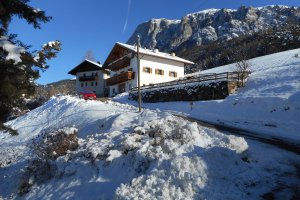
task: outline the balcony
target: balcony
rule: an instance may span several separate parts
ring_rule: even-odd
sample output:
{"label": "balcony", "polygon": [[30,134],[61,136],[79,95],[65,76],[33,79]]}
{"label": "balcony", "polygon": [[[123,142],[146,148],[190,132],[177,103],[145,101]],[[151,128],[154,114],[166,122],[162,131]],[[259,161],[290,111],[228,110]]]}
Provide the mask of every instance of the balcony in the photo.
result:
{"label": "balcony", "polygon": [[126,72],[123,72],[120,74],[112,77],[106,80],[107,86],[109,86],[117,84],[128,81],[134,79],[135,73],[130,71]]}
{"label": "balcony", "polygon": [[97,81],[97,75],[93,75],[89,76],[83,76],[79,77],[79,81]]}

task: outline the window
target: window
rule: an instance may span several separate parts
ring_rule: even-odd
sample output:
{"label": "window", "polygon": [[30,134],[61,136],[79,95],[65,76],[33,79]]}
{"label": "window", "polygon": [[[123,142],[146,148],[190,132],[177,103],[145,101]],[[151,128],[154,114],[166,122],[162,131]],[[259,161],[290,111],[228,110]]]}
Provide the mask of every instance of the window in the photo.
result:
{"label": "window", "polygon": [[164,70],[160,69],[155,69],[155,74],[160,75],[164,75]]}
{"label": "window", "polygon": [[87,87],[87,83],[85,83],[85,87]]}
{"label": "window", "polygon": [[114,87],[112,93],[115,94],[115,89]]}
{"label": "window", "polygon": [[91,86],[94,86],[94,82],[91,82]]}
{"label": "window", "polygon": [[86,77],[86,74],[84,72],[83,77]]}
{"label": "window", "polygon": [[81,83],[81,87],[83,87],[83,83]]}
{"label": "window", "polygon": [[152,73],[152,68],[148,67],[143,67],[143,72],[148,73]]}
{"label": "window", "polygon": [[172,77],[177,77],[177,72],[171,71],[169,71],[169,76]]}
{"label": "window", "polygon": [[129,68],[128,71],[128,72],[132,72],[133,70],[133,68]]}
{"label": "window", "polygon": [[99,85],[98,84],[98,82],[95,82],[95,86]]}
{"label": "window", "polygon": [[132,89],[132,85],[133,84],[129,83],[129,90]]}

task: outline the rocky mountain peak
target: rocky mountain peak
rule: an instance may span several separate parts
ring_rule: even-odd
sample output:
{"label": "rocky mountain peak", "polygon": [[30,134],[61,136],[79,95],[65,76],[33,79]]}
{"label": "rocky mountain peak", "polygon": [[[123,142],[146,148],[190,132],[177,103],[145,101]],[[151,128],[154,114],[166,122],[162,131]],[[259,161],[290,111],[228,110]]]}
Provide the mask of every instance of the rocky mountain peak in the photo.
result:
{"label": "rocky mountain peak", "polygon": [[189,14],[188,14],[179,20],[157,19],[152,19],[139,25],[127,42],[129,44],[135,44],[137,34],[141,36],[141,43],[143,47],[152,49],[157,48],[164,52],[177,51],[182,51],[192,47],[210,43],[219,40],[229,40],[244,35],[252,34],[259,31],[280,26],[284,24],[293,22],[298,24],[300,21],[300,8],[296,7],[280,6],[267,6],[257,8],[242,6],[236,10],[223,8],[224,9],[209,9]]}

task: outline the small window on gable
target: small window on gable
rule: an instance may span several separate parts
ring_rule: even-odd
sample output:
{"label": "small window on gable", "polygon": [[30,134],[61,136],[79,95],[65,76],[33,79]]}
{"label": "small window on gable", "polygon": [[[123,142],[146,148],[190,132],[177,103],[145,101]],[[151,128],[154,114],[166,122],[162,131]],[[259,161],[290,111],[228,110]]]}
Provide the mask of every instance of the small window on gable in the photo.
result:
{"label": "small window on gable", "polygon": [[160,75],[164,75],[164,70],[160,69],[155,69],[155,74]]}
{"label": "small window on gable", "polygon": [[171,71],[169,71],[169,76],[172,77],[177,77],[177,72]]}
{"label": "small window on gable", "polygon": [[148,73],[152,73],[152,68],[148,67],[143,67],[143,72]]}

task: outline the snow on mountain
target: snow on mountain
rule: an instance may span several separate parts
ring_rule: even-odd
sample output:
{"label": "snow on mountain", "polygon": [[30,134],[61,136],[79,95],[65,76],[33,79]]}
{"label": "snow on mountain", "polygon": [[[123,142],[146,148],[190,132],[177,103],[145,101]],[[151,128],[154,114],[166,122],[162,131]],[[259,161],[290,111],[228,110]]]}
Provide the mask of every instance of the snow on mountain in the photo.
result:
{"label": "snow on mountain", "polygon": [[[279,194],[290,198],[296,190],[298,182],[294,176],[296,163],[300,161],[298,156],[251,141],[247,141],[243,138],[224,134],[215,130],[209,129],[162,111],[145,109],[139,114],[136,107],[109,101],[105,103],[93,101],[85,101],[71,96],[58,96],[51,99],[42,106],[6,124],[18,130],[19,135],[11,136],[6,133],[0,133],[0,199],[75,199],[132,199],[136,198],[147,199],[256,199],[278,187],[277,181],[287,189],[280,190]],[[32,148],[32,140],[41,134],[67,127],[71,127],[69,132],[78,129],[79,146],[77,150],[68,152],[54,160],[49,161],[50,167],[44,169],[42,164],[35,168],[31,166],[33,162],[37,157]],[[24,186],[31,186],[28,192],[20,196],[16,193]],[[33,172],[29,170],[31,176],[26,175],[29,169],[41,170]],[[293,174],[287,178],[284,174],[288,173]],[[47,170],[47,177],[43,171]]]}
{"label": "snow on mountain", "polygon": [[137,28],[127,42],[129,44],[135,44],[137,35],[140,35],[141,39],[141,45],[146,48],[151,49],[157,48],[163,51],[169,52],[173,50],[180,51],[194,47],[207,44],[219,40],[229,40],[236,37],[246,35],[250,35],[256,32],[282,26],[292,22],[299,22],[300,16],[300,8],[296,7],[280,6],[266,6],[257,8],[241,6],[240,8],[236,10],[223,8],[224,9],[209,9],[185,15],[181,20],[156,19],[152,19],[137,26]]}
{"label": "snow on mountain", "polygon": [[[287,51],[266,56],[255,58],[250,60],[252,72],[247,80],[245,88],[240,88],[236,94],[231,95],[223,100],[193,102],[193,110],[190,110],[189,102],[144,103],[143,106],[147,108],[158,108],[164,110],[169,110],[178,112],[182,112],[192,117],[211,122],[229,125],[235,127],[239,127],[258,132],[265,135],[274,136],[300,143],[300,133],[299,135],[300,126],[300,58],[294,55],[300,55],[300,49]],[[235,70],[235,64],[231,64],[199,72],[202,73],[221,73]],[[127,95],[115,97],[115,101],[137,105],[136,102],[127,101]],[[198,73],[194,73],[186,76],[196,75]]]}

